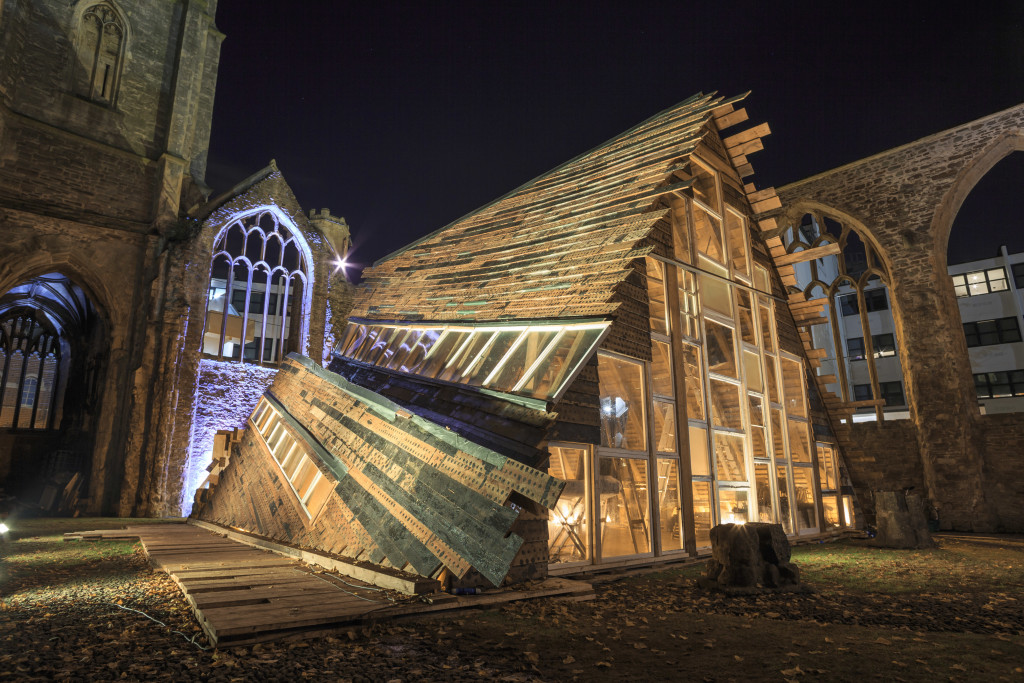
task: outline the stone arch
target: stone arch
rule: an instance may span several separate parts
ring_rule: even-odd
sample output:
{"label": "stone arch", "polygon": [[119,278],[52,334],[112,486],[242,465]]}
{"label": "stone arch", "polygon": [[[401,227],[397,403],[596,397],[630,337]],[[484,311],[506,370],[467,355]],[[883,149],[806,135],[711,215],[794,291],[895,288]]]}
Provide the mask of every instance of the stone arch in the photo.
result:
{"label": "stone arch", "polygon": [[[866,222],[856,216],[841,209],[807,198],[802,198],[789,204],[779,220],[780,226],[795,224],[806,213],[817,213],[833,217],[850,225],[862,239],[868,242],[874,251],[882,260],[887,272],[893,273],[891,257],[876,235],[867,226]],[[815,241],[815,247],[819,242]]]}
{"label": "stone arch", "polygon": [[964,201],[978,183],[995,165],[1014,152],[1024,152],[1024,130],[1013,132],[1007,132],[998,137],[971,161],[964,166],[942,198],[933,215],[930,226],[930,233],[934,235],[935,255],[944,268],[949,239],[955,219]]}
{"label": "stone arch", "polygon": [[73,255],[63,255],[58,258],[51,254],[42,253],[21,261],[19,270],[0,267],[0,296],[21,283],[47,273],[57,273],[66,277],[81,288],[95,308],[97,313],[107,330],[112,334],[117,327],[111,303],[111,294],[102,277],[93,272],[92,268]]}
{"label": "stone arch", "polygon": [[[43,275],[58,275],[66,279],[71,309],[64,305],[63,317],[58,311],[62,306],[34,305],[18,294],[8,301],[17,305],[11,310],[44,311],[58,320],[56,331],[63,351],[57,354],[57,363],[50,378],[52,388],[47,409],[47,421],[40,425],[34,417],[28,424],[18,421],[0,432],[0,450],[5,454],[0,460],[0,475],[18,495],[35,495],[45,478],[78,472],[88,484],[91,495],[107,475],[103,470],[112,445],[113,425],[119,412],[118,395],[110,381],[116,374],[114,366],[116,328],[107,290],[92,270],[74,259],[41,254],[32,256],[17,270],[6,268],[0,280],[0,297],[10,294],[12,289],[34,281],[56,283],[60,281]],[[39,384],[43,382],[42,368],[37,366]],[[83,487],[78,494],[85,498],[86,491]],[[82,295],[88,302],[77,300]]]}
{"label": "stone arch", "polygon": [[305,234],[288,213],[275,204],[271,203],[244,208],[221,219],[214,230],[201,233],[200,239],[204,240],[203,249],[213,255],[213,247],[232,226],[248,218],[265,213],[271,213],[281,225],[291,232],[306,267],[301,306],[302,313],[299,328],[298,350],[304,355],[308,355],[310,318],[317,263]]}

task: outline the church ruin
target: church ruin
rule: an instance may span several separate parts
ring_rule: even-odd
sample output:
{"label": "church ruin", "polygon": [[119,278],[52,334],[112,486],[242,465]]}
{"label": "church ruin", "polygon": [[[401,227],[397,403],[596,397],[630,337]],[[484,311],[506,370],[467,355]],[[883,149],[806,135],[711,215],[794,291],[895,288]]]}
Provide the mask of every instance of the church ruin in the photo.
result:
{"label": "church ruin", "polygon": [[[697,94],[373,265],[354,291],[340,267],[350,246],[347,223],[326,209],[305,213],[274,162],[217,197],[203,183],[221,35],[214,23],[215,3],[40,0],[5,4],[0,17],[0,216],[5,242],[0,254],[0,485],[17,494],[58,473],[77,473],[84,482],[78,508],[91,514],[174,515],[190,512],[196,487],[205,480],[217,431],[248,427],[247,435],[196,514],[273,537],[434,576],[442,567],[460,578],[473,569],[492,583],[600,565],[645,563],[704,551],[717,522],[777,521],[793,536],[822,534],[861,523],[872,512],[871,491],[915,486],[936,506],[944,529],[1024,530],[1024,478],[1015,458],[1024,433],[1019,414],[980,415],[944,253],[952,219],[973,184],[1004,155],[1024,149],[1024,105],[781,188],[758,188],[749,180],[768,125],[748,125],[742,98]],[[886,287],[898,329],[891,353],[878,354],[867,331],[863,356],[871,396],[855,393],[833,333],[840,286],[867,312],[867,285]],[[876,363],[897,363],[904,378],[910,420],[886,421]],[[495,523],[481,528],[467,509]],[[458,489],[460,498],[430,496]]]}

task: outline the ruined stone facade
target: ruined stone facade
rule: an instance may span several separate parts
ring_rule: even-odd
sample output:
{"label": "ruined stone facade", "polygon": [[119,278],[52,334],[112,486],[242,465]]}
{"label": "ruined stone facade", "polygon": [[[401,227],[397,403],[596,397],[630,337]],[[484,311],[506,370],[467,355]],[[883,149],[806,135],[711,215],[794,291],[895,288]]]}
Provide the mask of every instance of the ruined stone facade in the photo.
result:
{"label": "ruined stone facade", "polygon": [[947,271],[947,246],[952,224],[961,205],[976,183],[1003,157],[1024,149],[1024,104],[798,182],[778,190],[784,207],[776,215],[780,226],[796,225],[810,211],[854,226],[884,262],[892,280],[889,285],[911,420],[900,424],[851,424],[836,427],[855,483],[862,495],[884,486],[920,486],[938,510],[942,528],[983,531],[1024,529],[1024,473],[1019,464],[1023,418],[1018,415],[980,415],[968,354],[952,283]]}
{"label": "ruined stone facade", "polygon": [[[306,244],[310,287],[303,310],[309,321],[294,349],[319,358],[324,347],[325,304],[337,254],[299,207],[279,172],[272,166],[212,202],[204,180],[219,53],[223,37],[214,24],[216,1],[184,0],[160,2],[12,0],[0,10],[0,230],[6,239],[0,254],[0,294],[20,291],[43,275],[57,274],[82,292],[92,313],[72,335],[68,321],[38,305],[31,294],[8,296],[0,306],[0,318],[18,313],[35,316],[68,344],[71,363],[60,381],[65,398],[61,419],[49,429],[0,428],[0,485],[17,491],[52,469],[46,461],[58,452],[89,481],[80,507],[90,513],[133,515],[178,514],[190,440],[196,436],[192,419],[213,397],[198,380],[214,238],[232,216],[264,206],[285,217]],[[8,363],[0,393],[9,406],[28,406],[32,399],[24,381]],[[208,428],[242,425],[243,413],[223,408]],[[230,368],[202,367],[203,376],[259,373],[236,363]],[[315,220],[345,225],[326,213]]]}

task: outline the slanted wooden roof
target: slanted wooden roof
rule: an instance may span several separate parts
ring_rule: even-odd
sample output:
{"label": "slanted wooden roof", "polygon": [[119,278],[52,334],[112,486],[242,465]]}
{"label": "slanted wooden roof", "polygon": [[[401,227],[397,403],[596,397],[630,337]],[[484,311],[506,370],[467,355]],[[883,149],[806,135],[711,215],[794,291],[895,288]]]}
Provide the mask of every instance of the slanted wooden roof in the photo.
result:
{"label": "slanted wooden roof", "polygon": [[638,246],[665,212],[654,209],[660,196],[689,186],[673,173],[700,141],[712,111],[746,96],[729,100],[699,93],[641,123],[600,146],[527,183],[494,202],[387,257],[363,272],[364,285],[357,294],[352,316],[374,319],[485,322],[513,319],[532,320],[608,316],[618,307],[611,294],[629,273],[629,262],[650,252],[650,247]]}

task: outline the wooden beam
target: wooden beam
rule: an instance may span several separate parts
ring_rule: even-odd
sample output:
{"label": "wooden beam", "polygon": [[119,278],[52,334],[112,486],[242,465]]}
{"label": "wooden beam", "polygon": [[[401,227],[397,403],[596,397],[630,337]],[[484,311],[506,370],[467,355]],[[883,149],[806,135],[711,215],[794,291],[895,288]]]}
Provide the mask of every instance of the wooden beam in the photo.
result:
{"label": "wooden beam", "polygon": [[762,233],[773,231],[778,229],[777,219],[774,217],[767,217],[758,221],[758,226]]}
{"label": "wooden beam", "polygon": [[741,143],[736,146],[731,148],[727,148],[727,152],[734,161],[734,163],[739,163],[738,157],[743,157],[745,162],[745,157],[750,154],[760,151],[764,149],[763,144],[760,138],[756,138],[747,142]]}
{"label": "wooden beam", "polygon": [[752,165],[748,163],[742,163],[744,164],[739,164],[735,167],[738,175],[742,178],[748,177],[754,173]]}
{"label": "wooden beam", "polygon": [[720,131],[745,121],[748,120],[748,114],[744,107],[743,108],[718,115],[715,121]]}
{"label": "wooden beam", "polygon": [[759,191],[753,191],[753,183],[746,186],[752,189],[745,189],[747,192],[747,198],[750,203],[753,204],[773,198],[777,198],[777,193],[774,187],[766,188]]}
{"label": "wooden beam", "polygon": [[731,102],[727,102],[711,110],[712,117],[719,118],[728,115],[734,111],[734,106]]}
{"label": "wooden beam", "polygon": [[867,400],[850,402],[844,404],[845,407],[854,409],[862,407],[880,407],[885,405],[885,399],[875,399],[871,400]]}
{"label": "wooden beam", "polygon": [[723,143],[727,150],[740,145],[769,135],[771,131],[767,123],[763,123],[736,134],[724,139]]}
{"label": "wooden beam", "polygon": [[789,253],[774,259],[776,266],[791,265],[817,259],[826,256],[840,253],[841,249],[838,243],[829,243],[821,246],[803,250],[798,252]]}
{"label": "wooden beam", "polygon": [[771,196],[758,202],[751,201],[751,208],[755,215],[782,208],[781,199],[776,195]]}

